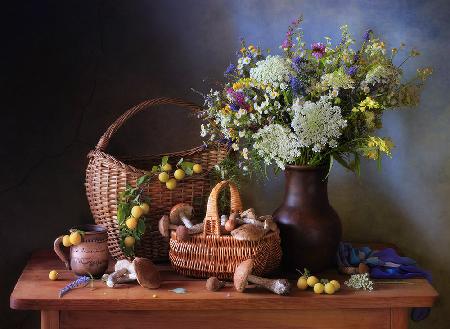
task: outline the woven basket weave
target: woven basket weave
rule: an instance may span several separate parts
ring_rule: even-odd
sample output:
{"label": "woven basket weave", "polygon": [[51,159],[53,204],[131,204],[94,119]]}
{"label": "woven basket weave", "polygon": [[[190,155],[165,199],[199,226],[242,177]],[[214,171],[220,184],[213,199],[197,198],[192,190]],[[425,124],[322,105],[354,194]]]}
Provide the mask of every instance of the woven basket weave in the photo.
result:
{"label": "woven basket weave", "polygon": [[[118,259],[126,258],[120,246],[119,226],[117,220],[117,195],[124,190],[127,183],[135,186],[137,178],[145,174],[145,171],[160,163],[162,155],[150,156],[128,157],[119,159],[105,152],[112,136],[125,122],[137,113],[155,106],[164,104],[173,105],[188,109],[194,112],[200,111],[200,107],[192,103],[178,99],[166,98],[158,98],[142,102],[127,111],[116,120],[107,130],[100,139],[95,149],[89,152],[88,157],[89,161],[86,171],[86,192],[91,211],[96,223],[105,226],[108,232],[108,247],[113,258]],[[152,181],[144,192],[151,199],[150,212],[146,217],[146,230],[140,242],[136,245],[135,252],[137,256],[149,258],[156,262],[168,260],[169,239],[161,236],[158,230],[158,222],[161,216],[168,213],[173,205],[181,202],[190,203],[198,215],[204,213],[205,202],[210,188],[210,181],[208,171],[227,156],[228,151],[225,145],[215,144],[207,146],[201,146],[189,150],[168,154],[171,163],[176,163],[180,158],[201,164],[204,170],[202,174],[189,177],[179,182],[175,190],[170,191],[156,179]]]}
{"label": "woven basket weave", "polygon": [[210,276],[231,280],[237,265],[243,261],[252,258],[255,264],[253,274],[262,275],[272,272],[279,266],[281,258],[280,238],[278,232],[270,232],[258,241],[240,241],[229,235],[221,235],[220,224],[220,216],[218,210],[218,199],[220,191],[225,187],[229,185],[231,200],[231,213],[243,211],[240,194],[236,186],[227,181],[222,181],[213,188],[208,199],[206,215],[204,221],[204,232],[190,237],[189,241],[182,242],[177,240],[175,231],[171,233],[169,256],[173,267],[182,275],[201,278],[206,278]]}

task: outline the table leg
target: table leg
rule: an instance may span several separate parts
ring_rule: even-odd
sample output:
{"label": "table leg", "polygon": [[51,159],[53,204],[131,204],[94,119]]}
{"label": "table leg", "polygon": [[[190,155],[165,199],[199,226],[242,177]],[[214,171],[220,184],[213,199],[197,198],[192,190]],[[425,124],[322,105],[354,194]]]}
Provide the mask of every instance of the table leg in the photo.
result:
{"label": "table leg", "polygon": [[41,310],[41,329],[58,329],[60,328],[59,321],[59,311],[57,310]]}
{"label": "table leg", "polygon": [[392,308],[391,311],[391,329],[407,329],[408,327],[408,309],[406,308]]}

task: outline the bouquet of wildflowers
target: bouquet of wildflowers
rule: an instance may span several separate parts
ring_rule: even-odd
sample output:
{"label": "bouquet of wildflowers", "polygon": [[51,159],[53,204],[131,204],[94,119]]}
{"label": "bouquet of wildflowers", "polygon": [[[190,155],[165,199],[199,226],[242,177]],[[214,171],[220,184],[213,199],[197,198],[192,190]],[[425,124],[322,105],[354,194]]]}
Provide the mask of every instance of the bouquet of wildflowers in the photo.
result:
{"label": "bouquet of wildflowers", "polygon": [[334,160],[351,170],[359,172],[360,157],[381,161],[382,154],[390,156],[393,143],[389,138],[377,136],[376,131],[382,127],[382,113],[388,109],[418,105],[421,87],[431,72],[431,68],[420,68],[410,81],[402,82],[402,67],[408,59],[420,55],[416,50],[405,51],[405,44],[387,51],[385,43],[368,30],[360,41],[360,47],[355,49],[355,41],[349,33],[347,26],[341,26],[341,40],[335,46],[328,36],[324,42],[316,42],[309,47],[304,44],[300,18],[292,22],[281,45],[282,55],[265,54],[260,48],[242,42],[242,47],[238,53],[237,64],[232,64],[225,70],[226,84],[219,90],[211,90],[205,97],[205,109],[201,115],[207,122],[201,126],[201,135],[211,140],[227,140],[235,151],[239,152],[245,170],[252,163],[274,164],[283,171],[286,165],[321,166],[331,166]]}

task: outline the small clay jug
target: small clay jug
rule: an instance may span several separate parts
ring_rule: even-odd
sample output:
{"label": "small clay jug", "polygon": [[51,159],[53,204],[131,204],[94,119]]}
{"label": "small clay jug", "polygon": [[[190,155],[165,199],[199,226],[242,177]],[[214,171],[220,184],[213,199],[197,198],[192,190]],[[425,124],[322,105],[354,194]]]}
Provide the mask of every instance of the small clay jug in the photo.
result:
{"label": "small clay jug", "polygon": [[72,270],[77,276],[91,275],[96,278],[100,277],[104,274],[108,267],[109,255],[107,243],[107,231],[102,225],[85,224],[70,229],[70,232],[80,231],[84,232],[81,243],[70,247],[69,257],[61,250],[63,235],[57,238],[54,243],[54,251],[65,264],[67,269]]}
{"label": "small clay jug", "polygon": [[282,262],[283,270],[292,274],[297,269],[302,271],[307,268],[314,273],[324,270],[333,266],[334,261],[341,236],[341,223],[339,217],[329,203],[327,191],[327,168],[318,168],[299,166],[286,166],[285,173],[285,197],[280,207],[274,212],[273,216],[279,227],[283,254]]}

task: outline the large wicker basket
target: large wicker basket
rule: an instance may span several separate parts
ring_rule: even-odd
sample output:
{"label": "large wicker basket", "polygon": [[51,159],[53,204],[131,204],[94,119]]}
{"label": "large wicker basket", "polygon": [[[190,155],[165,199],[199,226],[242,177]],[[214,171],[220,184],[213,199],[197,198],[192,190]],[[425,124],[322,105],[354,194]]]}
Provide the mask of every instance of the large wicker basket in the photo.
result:
{"label": "large wicker basket", "polygon": [[[88,157],[89,161],[86,172],[86,189],[87,197],[95,222],[106,227],[108,231],[108,245],[110,253],[115,259],[124,259],[125,255],[120,247],[119,230],[117,219],[117,198],[119,193],[124,190],[127,183],[134,186],[137,178],[141,176],[153,166],[159,164],[161,160],[161,155],[151,156],[130,157],[118,159],[105,151],[112,136],[125,122],[139,112],[157,105],[169,104],[185,108],[195,112],[201,108],[196,105],[183,100],[168,98],[158,98],[142,102],[127,111],[116,120],[107,130],[100,139],[95,149],[89,152]],[[212,167],[224,159],[228,152],[226,145],[215,144],[207,146],[201,146],[185,151],[168,154],[172,163],[182,157],[186,160],[201,164],[204,169],[202,174],[189,177],[178,183],[177,188],[171,192],[158,181],[152,181],[144,193],[151,198],[151,209],[146,221],[147,225],[145,233],[135,251],[137,256],[146,257],[158,262],[168,260],[169,239],[161,236],[158,230],[158,221],[162,215],[168,213],[173,205],[182,202],[192,204],[197,214],[203,214],[206,199],[210,190],[210,181],[208,174]]]}
{"label": "large wicker basket", "polygon": [[189,241],[178,241],[175,232],[171,233],[169,256],[173,267],[182,275],[201,278],[206,278],[210,276],[215,276],[222,279],[232,279],[236,266],[243,261],[252,258],[255,263],[253,274],[262,275],[272,272],[279,266],[281,258],[280,238],[278,232],[270,232],[258,241],[240,241],[229,235],[221,235],[220,222],[220,216],[218,210],[218,199],[220,191],[228,185],[230,189],[231,213],[243,211],[240,194],[236,186],[228,181],[222,181],[213,188],[208,199],[206,214],[204,220],[204,232],[190,237]]}

